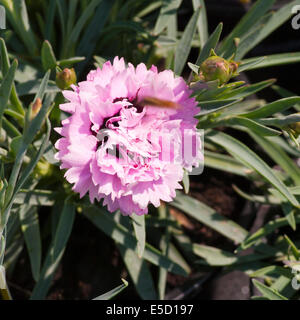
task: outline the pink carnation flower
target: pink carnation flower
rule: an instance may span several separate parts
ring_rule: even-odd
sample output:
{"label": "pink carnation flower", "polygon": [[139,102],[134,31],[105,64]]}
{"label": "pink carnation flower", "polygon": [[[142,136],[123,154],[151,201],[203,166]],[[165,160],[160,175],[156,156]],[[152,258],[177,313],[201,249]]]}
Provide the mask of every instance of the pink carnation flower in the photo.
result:
{"label": "pink carnation flower", "polygon": [[[183,188],[179,183],[183,177],[183,168],[191,171],[193,167],[198,166],[202,158],[200,151],[200,140],[196,133],[197,120],[193,116],[200,112],[195,99],[190,97],[191,92],[182,77],[176,77],[170,69],[159,73],[154,65],[149,71],[144,64],[140,64],[135,68],[130,62],[126,68],[123,58],[116,57],[112,64],[108,61],[100,68],[89,73],[86,81],[81,82],[76,86],[72,86],[73,91],[63,91],[64,97],[70,102],[60,105],[60,109],[72,115],[61,122],[63,127],[55,129],[62,137],[56,142],[55,147],[59,150],[55,158],[61,161],[61,169],[67,169],[65,175],[68,182],[74,184],[73,190],[79,193],[82,198],[87,192],[91,201],[104,199],[103,204],[107,206],[109,211],[113,212],[119,209],[124,215],[139,214],[147,214],[150,202],[158,208],[161,200],[168,202],[173,200],[176,194],[175,190]],[[181,107],[177,109],[150,106],[140,103],[150,97],[169,101]],[[190,150],[188,156],[181,156],[185,147]]]}

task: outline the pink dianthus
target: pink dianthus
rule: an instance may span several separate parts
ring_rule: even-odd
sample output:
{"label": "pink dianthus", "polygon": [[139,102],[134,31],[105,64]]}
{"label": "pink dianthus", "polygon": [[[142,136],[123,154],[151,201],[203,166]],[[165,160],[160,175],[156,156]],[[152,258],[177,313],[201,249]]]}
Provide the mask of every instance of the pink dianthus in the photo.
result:
{"label": "pink dianthus", "polygon": [[[67,169],[65,176],[68,182],[74,184],[73,190],[79,193],[82,198],[87,192],[91,202],[104,199],[103,203],[112,212],[119,209],[124,215],[139,214],[147,214],[150,202],[158,208],[161,200],[168,202],[173,200],[176,194],[175,190],[182,188],[179,182],[183,179],[183,169],[191,171],[193,167],[197,167],[202,159],[199,137],[195,134],[197,121],[193,116],[200,112],[195,99],[190,97],[191,92],[182,77],[176,77],[170,69],[159,73],[154,65],[149,71],[144,64],[140,64],[135,68],[130,62],[126,68],[123,58],[116,57],[112,64],[108,61],[100,68],[89,73],[86,81],[81,82],[76,86],[72,86],[73,91],[63,91],[64,96],[70,102],[60,105],[60,109],[72,115],[62,122],[62,127],[55,130],[63,137],[56,142],[55,147],[59,150],[55,157],[61,161],[61,169]],[[139,104],[149,97],[170,101],[181,107],[177,109],[163,108]],[[182,150],[187,147],[191,150],[196,148],[194,156],[182,157]],[[186,140],[182,138],[190,135],[195,137]]]}

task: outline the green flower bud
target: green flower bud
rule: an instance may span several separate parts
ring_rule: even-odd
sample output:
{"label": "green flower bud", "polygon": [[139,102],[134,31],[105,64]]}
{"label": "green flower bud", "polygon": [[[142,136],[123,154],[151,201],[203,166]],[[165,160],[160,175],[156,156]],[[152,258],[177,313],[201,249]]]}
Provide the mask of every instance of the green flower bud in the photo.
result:
{"label": "green flower bud", "polygon": [[205,82],[219,80],[220,86],[228,82],[232,76],[236,75],[237,70],[239,65],[239,63],[232,60],[227,60],[223,58],[216,55],[213,49],[212,49],[209,57],[200,65],[200,69],[199,78]]}
{"label": "green flower bud", "polygon": [[69,68],[65,68],[63,71],[59,72],[57,72],[56,77],[56,83],[59,88],[63,90],[68,89],[71,85],[76,83],[77,79],[76,74],[74,68],[68,69]]}
{"label": "green flower bud", "polygon": [[[282,129],[286,131],[291,135],[292,135],[296,138],[298,138],[300,134],[300,122],[294,122],[296,123],[291,123],[288,125],[282,128]],[[300,112],[298,112],[297,115],[300,115]]]}
{"label": "green flower bud", "polygon": [[292,129],[298,137],[300,134],[300,122],[295,122],[297,123],[293,123],[289,125],[290,129]]}
{"label": "green flower bud", "polygon": [[53,168],[51,164],[46,161],[43,160],[39,160],[33,172],[34,176],[37,177],[47,177],[51,175],[53,171]]}

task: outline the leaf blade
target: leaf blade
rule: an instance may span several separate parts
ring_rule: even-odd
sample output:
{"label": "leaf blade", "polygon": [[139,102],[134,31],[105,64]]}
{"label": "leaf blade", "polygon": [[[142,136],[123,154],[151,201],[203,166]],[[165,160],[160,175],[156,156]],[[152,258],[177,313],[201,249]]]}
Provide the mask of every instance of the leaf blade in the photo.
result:
{"label": "leaf blade", "polygon": [[145,216],[143,215],[137,216],[139,215],[135,215],[132,219],[134,229],[135,233],[138,243],[137,250],[138,256],[140,259],[143,255],[145,247],[146,236],[145,225]]}
{"label": "leaf blade", "polygon": [[66,247],[67,242],[71,233],[76,213],[74,204],[73,204],[68,201],[66,201],[63,208],[56,231],[55,236],[50,245],[40,276],[39,280],[34,288],[34,289],[30,298],[32,300],[41,299],[45,298],[50,287],[56,269],[58,265],[61,260]]}
{"label": "leaf blade", "polygon": [[29,207],[31,206],[26,204],[21,207],[19,214],[21,226],[21,229],[24,235],[25,243],[26,244],[30,260],[31,268],[33,277],[35,281],[38,281],[40,273],[42,255],[42,251],[41,238],[39,224],[38,215],[35,207]]}
{"label": "leaf blade", "polygon": [[128,286],[128,282],[126,280],[122,279],[123,284],[115,288],[110,291],[95,298],[92,300],[109,300],[113,298],[120,293]]}
{"label": "leaf blade", "polygon": [[176,49],[175,53],[174,72],[179,75],[181,74],[185,66],[189,53],[191,49],[192,40],[196,30],[197,26],[197,22],[199,15],[200,11],[199,7],[194,13],[187,25],[179,42]]}
{"label": "leaf blade", "polygon": [[299,206],[297,199],[293,196],[281,180],[279,180],[268,165],[251,150],[246,146],[242,143],[236,139],[224,133],[220,132],[214,132],[208,135],[209,140],[214,142],[218,144],[227,150],[231,154],[240,161],[249,167],[257,172],[270,182],[290,203],[297,207]]}
{"label": "leaf blade", "polygon": [[223,235],[237,243],[241,243],[246,237],[248,233],[247,231],[234,222],[222,216],[212,209],[199,201],[195,199],[188,196],[182,194],[178,192],[175,199],[171,204],[173,206],[184,211],[185,212],[202,223],[208,226]]}
{"label": "leaf blade", "polygon": [[288,300],[288,299],[280,294],[275,290],[269,287],[268,287],[260,282],[254,279],[252,281],[256,288],[262,293],[264,297],[268,298],[270,300]]}

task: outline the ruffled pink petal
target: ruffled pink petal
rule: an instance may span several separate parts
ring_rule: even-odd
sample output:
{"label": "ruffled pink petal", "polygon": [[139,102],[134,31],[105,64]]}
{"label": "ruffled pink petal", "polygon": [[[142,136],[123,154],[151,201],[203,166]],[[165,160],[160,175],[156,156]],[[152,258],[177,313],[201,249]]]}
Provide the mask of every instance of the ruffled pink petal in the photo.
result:
{"label": "ruffled pink petal", "polygon": [[[176,77],[170,69],[159,73],[155,65],[148,70],[143,62],[135,68],[130,62],[126,68],[124,58],[115,57],[113,63],[108,61],[101,67],[88,73],[87,79],[63,93],[68,102],[60,105],[61,110],[71,114],[62,123],[62,127],[54,129],[62,136],[55,144],[57,151],[55,158],[61,161],[61,169],[66,169],[65,178],[82,197],[88,193],[91,203],[103,199],[103,204],[112,212],[119,210],[125,215],[147,214],[149,204],[159,207],[161,201],[170,202],[176,195],[176,190],[182,188],[183,169],[191,170],[199,165],[203,159],[201,148],[201,140],[196,130],[197,119],[193,118],[200,111],[194,98],[190,97],[191,91],[182,78]],[[181,106],[179,109],[159,108],[150,105],[142,107],[140,101],[148,97],[171,101]],[[188,154],[183,156],[184,149],[188,149]]]}

